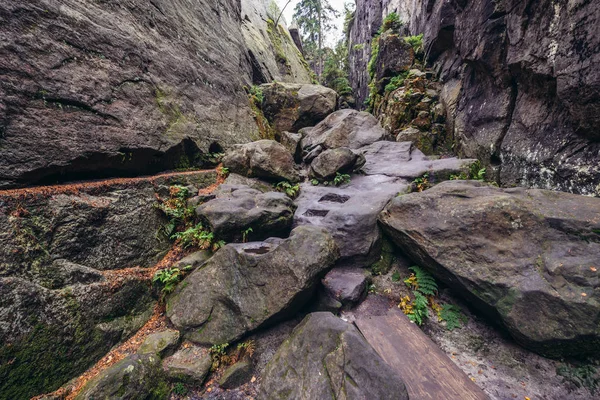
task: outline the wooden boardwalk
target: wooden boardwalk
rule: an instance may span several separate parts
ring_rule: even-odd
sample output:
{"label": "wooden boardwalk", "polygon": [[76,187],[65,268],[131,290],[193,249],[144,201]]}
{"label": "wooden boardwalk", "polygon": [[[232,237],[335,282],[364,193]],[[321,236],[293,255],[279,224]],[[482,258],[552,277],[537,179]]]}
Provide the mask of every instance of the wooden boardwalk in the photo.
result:
{"label": "wooden boardwalk", "polygon": [[483,400],[489,398],[450,358],[398,309],[391,309],[385,316],[367,316],[358,318],[355,323],[367,340],[390,366],[401,376],[405,383],[411,400]]}

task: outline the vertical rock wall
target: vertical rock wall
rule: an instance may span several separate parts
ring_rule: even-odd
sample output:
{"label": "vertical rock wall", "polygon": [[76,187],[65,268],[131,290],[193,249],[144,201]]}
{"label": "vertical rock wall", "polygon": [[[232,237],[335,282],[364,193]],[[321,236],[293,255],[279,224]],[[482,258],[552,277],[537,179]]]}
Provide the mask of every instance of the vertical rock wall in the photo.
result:
{"label": "vertical rock wall", "polygon": [[600,10],[593,0],[562,1],[540,0],[536,1],[410,0],[359,0],[351,32],[352,82],[361,99],[366,98],[366,67],[370,53],[368,44],[358,53],[352,50],[357,44],[370,43],[370,37],[378,28],[382,17],[396,11],[405,23],[406,33],[413,35],[423,33],[429,63],[435,66],[445,87],[441,96],[449,111],[448,119],[462,153],[466,156],[479,158],[492,168],[501,184],[539,187],[600,196],[600,74],[596,66],[600,64]]}
{"label": "vertical rock wall", "polygon": [[8,0],[0,2],[0,188],[106,176],[147,174],[163,170],[201,164],[201,154],[259,138],[244,87],[255,81],[281,80],[306,82],[310,79],[285,28],[281,27],[273,38],[278,44],[273,44],[268,34],[267,5],[271,3],[260,0],[225,0],[216,2],[205,0],[98,1],[84,0]]}

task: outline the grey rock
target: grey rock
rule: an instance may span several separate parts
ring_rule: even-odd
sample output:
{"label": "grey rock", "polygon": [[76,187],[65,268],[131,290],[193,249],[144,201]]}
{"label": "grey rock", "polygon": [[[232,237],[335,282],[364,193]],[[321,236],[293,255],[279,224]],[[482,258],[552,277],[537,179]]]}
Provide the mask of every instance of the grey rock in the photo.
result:
{"label": "grey rock", "polygon": [[186,268],[191,267],[192,270],[197,268],[203,265],[212,255],[211,251],[205,250],[201,250],[203,251],[198,251],[190,254],[186,256],[179,261],[174,265],[175,268],[179,268],[180,270]]}
{"label": "grey rock", "polygon": [[[273,190],[273,185],[255,178],[250,178],[234,173],[230,173],[223,184],[230,185],[243,185],[258,190],[262,192],[268,192]],[[206,201],[214,199],[217,196],[213,193],[212,198],[206,200]]]}
{"label": "grey rock", "polygon": [[311,313],[296,327],[291,335],[277,351],[263,372],[263,381],[259,390],[258,399],[298,398],[319,400],[337,398],[343,393],[345,399],[381,399],[408,400],[408,396],[404,383],[367,342],[354,326],[341,320],[330,313]]}
{"label": "grey rock", "polygon": [[434,107],[432,111],[432,116],[434,124],[435,123],[444,123],[446,119],[446,109],[443,103],[437,103]]}
{"label": "grey rock", "polygon": [[349,149],[341,147],[339,148],[327,150],[319,154],[311,163],[309,173],[309,177],[321,180],[332,180],[336,175],[336,173],[348,173],[363,166],[365,161],[363,156],[355,153]]}
{"label": "grey rock", "polygon": [[386,131],[382,128],[376,118],[370,114],[365,112],[359,112],[355,110],[346,109],[337,111],[328,116],[325,120],[313,128],[302,140],[302,145],[303,149],[311,149],[319,145],[326,149],[332,149],[342,147],[346,147],[350,149],[357,149],[375,142],[385,139],[387,135]]}
{"label": "grey rock", "polygon": [[317,146],[313,148],[304,155],[303,160],[305,163],[309,164],[323,151],[323,147],[321,145],[317,145]]}
{"label": "grey rock", "polygon": [[186,382],[201,385],[206,378],[212,366],[212,359],[208,350],[191,344],[190,345],[180,349],[171,356],[163,360],[162,367],[167,377],[171,380]]}
{"label": "grey rock", "polygon": [[293,133],[285,131],[281,133],[280,143],[291,153],[293,157],[296,162],[301,162],[302,156],[302,150],[300,146],[300,142],[303,136],[299,133]]}
{"label": "grey rock", "polygon": [[292,156],[284,146],[272,140],[262,140],[238,146],[227,153],[223,159],[223,165],[232,172],[248,177],[254,177],[274,181],[281,181],[285,180],[294,183],[300,181],[300,175],[297,169]]}
{"label": "grey rock", "polygon": [[[375,63],[375,76],[378,82],[386,77],[392,77],[409,70],[414,62],[414,52],[412,46],[405,41],[400,35],[387,32],[379,36],[378,40],[379,44],[379,51]],[[410,70],[411,74],[414,71],[421,72],[417,70]]]}
{"label": "grey rock", "polygon": [[138,354],[154,354],[161,358],[167,353],[173,350],[179,343],[180,335],[179,331],[169,329],[161,332],[157,332],[152,334],[147,337],[137,351]]}
{"label": "grey rock", "polygon": [[368,277],[364,269],[352,268],[334,268],[326,275],[322,282],[328,294],[332,297],[339,301],[344,305],[353,305],[359,302],[366,296],[367,292]]}
{"label": "grey rock", "polygon": [[343,308],[343,304],[339,301],[326,292],[324,288],[321,288],[318,292],[317,299],[311,308],[311,312],[330,312],[336,314]]}
{"label": "grey rock", "polygon": [[125,399],[143,399],[148,398],[157,399],[166,399],[170,390],[160,366],[160,358],[152,354],[143,354],[145,355],[134,354],[122,360],[108,369],[102,372],[95,378],[87,383],[81,391],[75,398],[77,400],[87,400],[120,398]]}
{"label": "grey rock", "polygon": [[167,315],[175,326],[182,331],[187,338],[197,343],[210,345],[231,342],[258,328],[283,319],[291,315],[307,302],[312,295],[319,280],[340,256],[332,236],[325,229],[314,227],[300,227],[293,230],[289,239],[257,243],[228,245],[220,249],[203,267],[188,276],[168,300]]}
{"label": "grey rock", "polygon": [[377,216],[391,198],[404,191],[408,188],[408,183],[402,179],[382,175],[368,176],[359,176],[352,176],[351,182],[343,187],[325,186],[321,185],[315,186],[309,183],[302,184],[299,197],[295,201],[298,207],[294,219],[294,226],[307,225],[314,225],[323,227],[330,231],[339,247],[342,258],[341,263],[361,267],[368,266],[379,258],[381,236],[377,223]]}
{"label": "grey rock", "polygon": [[426,156],[419,150],[415,148],[411,142],[395,142],[381,141],[365,147],[359,150],[365,157],[366,162],[362,170],[369,174],[379,174],[398,177],[410,180],[423,176],[424,174],[428,174],[433,183],[448,179],[452,175],[468,171],[469,166],[477,160],[471,159],[456,159],[458,158],[431,159]]}
{"label": "grey rock", "polygon": [[527,348],[546,356],[557,357],[596,354],[600,348],[600,295],[598,291],[598,274],[595,270],[600,251],[600,199],[543,190],[518,188],[501,189],[474,181],[447,181],[424,192],[396,197],[380,215],[380,222],[393,241],[417,263],[428,269],[439,279],[462,295],[487,316],[502,323],[515,340]]}
{"label": "grey rock", "polygon": [[[175,175],[139,180],[128,183],[110,181],[87,185],[60,187],[29,197],[20,192],[13,195],[8,192],[2,193],[0,212],[0,341],[0,372],[0,392],[7,398],[30,398],[41,393],[51,392],[88,369],[114,346],[134,333],[150,318],[155,301],[151,287],[143,273],[129,275],[114,280],[105,271],[137,267],[146,268],[155,265],[172,244],[157,234],[167,221],[156,207],[155,187],[177,184],[204,187],[214,182],[215,174],[211,172]],[[18,216],[12,213],[19,204],[26,211]]]}
{"label": "grey rock", "polygon": [[413,142],[413,143],[418,140],[418,139],[421,135],[421,131],[420,130],[413,127],[408,127],[410,128],[405,129],[399,133],[398,134],[396,138],[397,143],[398,142]]}
{"label": "grey rock", "polygon": [[252,367],[252,363],[248,360],[242,360],[229,367],[224,371],[223,375],[219,381],[219,385],[224,389],[233,389],[240,386],[249,381],[252,377],[253,368]]}
{"label": "grey rock", "polygon": [[278,192],[271,192],[263,193],[247,186],[237,185],[221,185],[216,193],[216,198],[196,208],[196,214],[210,229],[219,240],[232,241],[241,241],[244,233],[248,228],[253,230],[246,238],[260,240],[270,236],[284,236],[288,234],[291,228],[295,207],[292,201],[286,194]]}
{"label": "grey rock", "polygon": [[337,103],[337,93],[333,90],[320,85],[281,83],[278,82],[274,83],[264,84],[260,86],[264,96],[264,100],[262,104],[262,111],[267,119],[278,133],[283,131],[296,132],[303,128],[313,126],[320,122],[331,113],[335,111]]}

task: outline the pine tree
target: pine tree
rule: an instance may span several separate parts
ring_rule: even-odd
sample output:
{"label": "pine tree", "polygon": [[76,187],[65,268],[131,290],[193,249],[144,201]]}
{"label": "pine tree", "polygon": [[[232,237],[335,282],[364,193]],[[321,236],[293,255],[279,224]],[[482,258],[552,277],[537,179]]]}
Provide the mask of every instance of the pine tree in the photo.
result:
{"label": "pine tree", "polygon": [[324,35],[334,28],[333,19],[338,16],[338,12],[331,6],[327,0],[301,0],[296,6],[294,12],[294,18],[302,35],[304,47],[308,57],[317,62],[316,67],[316,72],[320,81],[323,71],[323,43]]}

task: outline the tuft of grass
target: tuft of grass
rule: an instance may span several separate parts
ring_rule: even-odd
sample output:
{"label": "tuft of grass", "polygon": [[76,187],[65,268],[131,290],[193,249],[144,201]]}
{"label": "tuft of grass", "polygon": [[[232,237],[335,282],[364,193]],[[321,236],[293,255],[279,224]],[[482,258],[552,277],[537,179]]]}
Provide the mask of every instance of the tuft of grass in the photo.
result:
{"label": "tuft of grass", "polygon": [[[298,184],[293,185],[289,182],[285,181],[282,181],[275,185],[276,190],[277,190],[284,193],[289,197],[293,199],[294,199],[299,195],[300,189],[300,185]],[[318,180],[317,183],[318,185]]]}
{"label": "tuft of grass", "polygon": [[406,38],[403,39],[410,45],[411,45],[416,55],[417,54],[421,54],[423,51],[423,34],[418,34],[420,35],[404,37]]}

